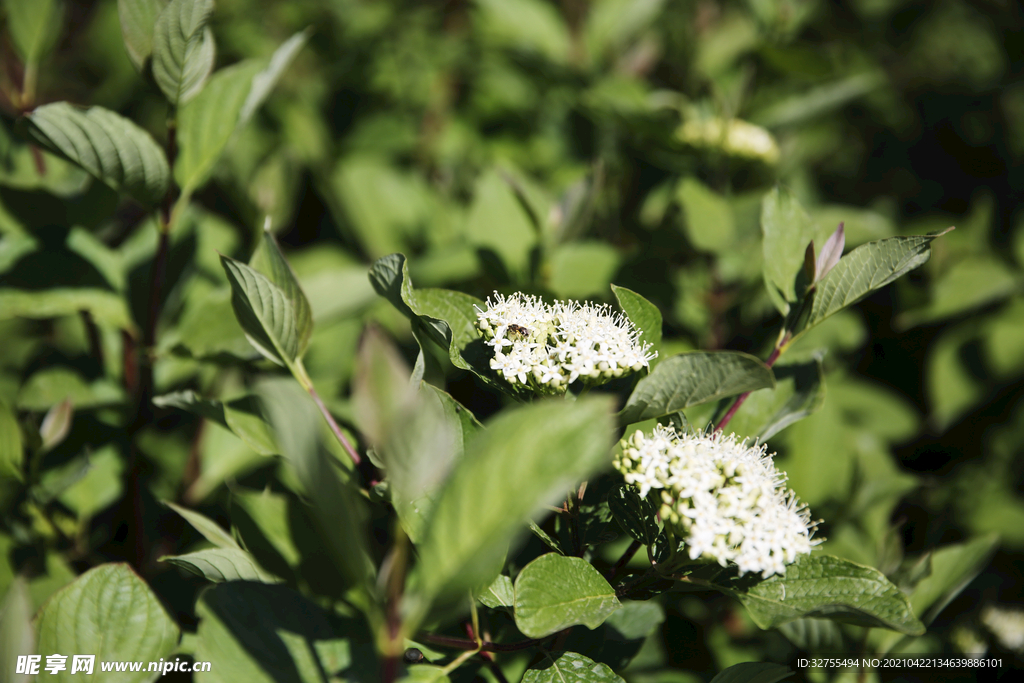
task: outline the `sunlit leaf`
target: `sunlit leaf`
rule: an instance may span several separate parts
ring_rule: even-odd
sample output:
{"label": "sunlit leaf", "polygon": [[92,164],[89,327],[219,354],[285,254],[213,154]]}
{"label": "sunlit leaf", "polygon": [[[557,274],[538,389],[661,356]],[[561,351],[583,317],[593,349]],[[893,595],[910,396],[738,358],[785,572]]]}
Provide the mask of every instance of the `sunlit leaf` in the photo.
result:
{"label": "sunlit leaf", "polygon": [[215,60],[215,42],[212,32],[207,26],[213,10],[213,0],[171,0],[159,15],[154,26],[152,52],[152,67],[154,79],[172,106],[178,106],[185,103],[199,92],[212,71]]}
{"label": "sunlit leaf", "polygon": [[170,172],[164,153],[148,133],[129,120],[109,110],[96,106],[82,110],[63,101],[38,107],[27,115],[28,129],[33,138],[44,147],[76,164],[114,189],[127,192],[146,204],[156,204],[164,197],[170,180]]}
{"label": "sunlit leaf", "polygon": [[554,552],[538,558],[522,569],[515,582],[515,622],[520,631],[531,638],[540,638],[580,623],[590,629],[596,628],[620,606],[614,589],[589,562],[577,557],[567,557]]}

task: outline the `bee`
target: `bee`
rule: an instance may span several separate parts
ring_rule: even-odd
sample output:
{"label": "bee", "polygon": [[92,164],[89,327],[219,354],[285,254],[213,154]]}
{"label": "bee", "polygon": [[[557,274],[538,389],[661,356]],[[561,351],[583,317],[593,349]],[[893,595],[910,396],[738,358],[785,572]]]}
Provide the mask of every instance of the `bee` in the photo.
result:
{"label": "bee", "polygon": [[528,328],[514,324],[507,325],[507,335],[509,339],[516,340],[520,340],[525,338],[530,334],[530,330]]}

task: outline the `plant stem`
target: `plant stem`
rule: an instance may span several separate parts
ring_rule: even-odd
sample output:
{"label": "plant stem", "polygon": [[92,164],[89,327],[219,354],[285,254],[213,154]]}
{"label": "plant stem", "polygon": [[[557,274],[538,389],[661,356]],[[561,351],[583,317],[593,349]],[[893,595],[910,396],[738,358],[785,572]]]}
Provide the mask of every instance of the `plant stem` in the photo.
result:
{"label": "plant stem", "polygon": [[311,381],[303,382],[302,383],[312,397],[331,430],[350,458],[354,465],[358,466],[362,460],[358,453],[351,443],[344,434],[332,415],[317,392]]}
{"label": "plant stem", "polygon": [[[722,431],[752,392],[745,392],[738,397],[723,417],[715,428],[714,433],[718,433]],[[765,363],[768,368],[772,367],[782,352],[791,335],[787,333],[779,338],[779,340],[768,359]]]}
{"label": "plant stem", "polygon": [[616,576],[630,561],[643,544],[641,542],[634,539],[630,545],[615,564],[609,571],[608,577],[610,583]]}
{"label": "plant stem", "polygon": [[539,645],[545,639],[533,639],[507,644],[482,641],[478,644],[477,640],[432,634],[418,634],[417,639],[427,643],[456,649],[469,650],[477,650],[491,652],[511,652],[523,650]]}

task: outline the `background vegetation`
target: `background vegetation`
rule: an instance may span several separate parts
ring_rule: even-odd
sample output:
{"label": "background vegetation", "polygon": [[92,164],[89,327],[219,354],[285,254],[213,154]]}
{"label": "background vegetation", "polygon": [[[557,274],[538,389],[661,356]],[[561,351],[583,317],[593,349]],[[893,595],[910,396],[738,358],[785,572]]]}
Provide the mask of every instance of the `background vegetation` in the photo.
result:
{"label": "background vegetation", "polygon": [[[32,144],[24,114],[41,104],[63,100],[111,109],[140,124],[169,150],[168,104],[159,84],[139,76],[124,46],[117,2],[38,2],[52,13],[42,25],[7,0],[0,80],[0,455],[0,594],[22,573],[34,608],[89,567],[118,559],[131,562],[186,632],[196,629],[195,596],[206,583],[159,558],[192,550],[202,538],[161,500],[197,509],[227,528],[256,528],[269,539],[294,498],[286,469],[229,416],[211,420],[154,398],[185,391],[225,401],[245,394],[248,379],[269,369],[242,335],[217,252],[248,261],[268,220],[307,294],[316,324],[304,362],[311,379],[351,437],[361,438],[351,391],[361,333],[373,322],[397,340],[411,365],[417,350],[408,321],[375,293],[366,275],[375,258],[403,251],[417,287],[446,287],[479,296],[517,290],[615,303],[608,284],[626,286],[656,303],[664,318],[663,357],[691,349],[736,349],[767,358],[780,320],[762,282],[761,201],[778,183],[788,188],[827,233],[844,220],[848,248],[885,237],[958,228],[935,243],[928,264],[807,334],[791,352],[795,358],[821,350],[827,396],[816,412],[769,441],[796,492],[821,519],[826,552],[878,568],[902,586],[921,579],[907,567],[925,567],[957,587],[932,597],[929,634],[906,646],[929,651],[989,651],[1019,665],[1021,654],[983,625],[986,608],[1018,602],[1024,533],[1024,384],[1024,216],[1016,203],[1024,187],[1024,11],[1016,3],[890,0],[717,2],[689,0],[218,1],[211,19],[218,67],[269,56],[291,36],[312,26],[308,39],[262,108],[233,137],[207,183],[196,186],[168,236],[166,265],[152,273],[162,243],[156,220],[140,203]],[[704,680],[736,662],[789,658],[816,646],[796,631],[760,631],[732,599],[702,592],[663,599],[664,618],[623,673],[630,682]],[[503,404],[500,396],[438,356],[427,375],[483,420]],[[309,596],[330,595],[330,574],[294,563],[317,556],[294,538],[268,552]],[[818,648],[842,650],[839,631],[819,635]],[[713,417],[713,406],[686,415],[698,426]],[[382,539],[391,522],[372,520]]]}

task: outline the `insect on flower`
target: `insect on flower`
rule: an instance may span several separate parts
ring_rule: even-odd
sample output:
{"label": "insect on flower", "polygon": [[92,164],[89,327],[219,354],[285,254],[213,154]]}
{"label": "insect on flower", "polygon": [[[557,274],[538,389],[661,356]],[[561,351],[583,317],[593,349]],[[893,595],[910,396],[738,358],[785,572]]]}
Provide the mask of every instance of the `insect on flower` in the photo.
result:
{"label": "insect on flower", "polygon": [[530,330],[523,326],[515,324],[511,324],[507,326],[506,336],[513,340],[519,340],[524,339],[529,336]]}

